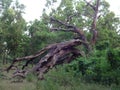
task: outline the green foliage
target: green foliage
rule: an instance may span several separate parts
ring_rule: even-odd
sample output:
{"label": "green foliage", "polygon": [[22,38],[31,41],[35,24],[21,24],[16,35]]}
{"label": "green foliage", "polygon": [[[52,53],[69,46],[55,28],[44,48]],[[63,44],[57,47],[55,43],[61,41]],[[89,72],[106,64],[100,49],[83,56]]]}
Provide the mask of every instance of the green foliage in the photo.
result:
{"label": "green foliage", "polygon": [[24,5],[20,4],[16,1],[17,2],[13,2],[16,4],[13,4],[12,0],[2,0],[3,10],[0,17],[1,28],[0,29],[0,38],[1,36],[0,42],[1,52],[0,50],[0,55],[2,58],[2,60],[6,60],[7,59],[12,60],[8,58],[14,58],[19,56],[23,56],[24,54],[24,47],[22,47],[23,43],[25,42],[24,39],[24,31],[26,27],[26,23],[22,16],[23,11],[24,7]]}
{"label": "green foliage", "polygon": [[26,78],[27,81],[30,82],[34,82],[37,78],[34,74],[28,74]]}
{"label": "green foliage", "polygon": [[45,90],[58,90],[59,86],[58,87],[57,83],[53,83],[53,81],[49,80],[45,81],[41,81],[43,82],[39,81],[37,82],[36,85],[36,90],[40,90],[38,89]]}
{"label": "green foliage", "polygon": [[120,54],[120,50],[118,49],[115,49],[111,50],[104,50],[100,51],[98,50],[94,52],[94,55],[87,58],[82,58],[80,57],[78,58],[73,62],[67,66],[66,70],[70,72],[73,71],[74,75],[75,76],[80,77],[87,82],[95,82],[100,83],[106,85],[110,85],[114,83],[118,85],[119,83],[120,85],[120,56],[119,58]]}
{"label": "green foliage", "polygon": [[112,86],[107,88],[107,87],[101,85],[95,84],[89,83],[91,84],[87,83],[86,83],[77,76],[78,77],[73,76],[73,72],[66,72],[65,68],[66,68],[67,65],[62,65],[64,66],[58,66],[56,71],[55,69],[54,69],[47,73],[49,74],[46,75],[46,79],[42,81],[37,81],[35,85],[36,85],[36,90],[40,90],[38,89],[43,90],[102,90],[100,89],[105,90],[109,90],[111,87],[112,89],[113,90],[116,88],[116,89],[119,88],[115,85]]}
{"label": "green foliage", "polygon": [[28,27],[30,40],[30,44],[29,42],[31,48],[30,49],[31,54],[32,54],[40,49],[41,49],[48,45],[49,44],[57,43],[68,40],[71,38],[73,38],[72,35],[74,34],[70,33],[66,34],[65,32],[58,32],[60,33],[56,32],[50,32],[49,30],[49,26],[48,28],[47,24],[43,24],[47,22],[43,19],[40,21],[36,20],[30,23],[32,24],[29,26]]}
{"label": "green foliage", "polygon": [[111,68],[111,69],[115,70],[113,69],[117,70],[115,69],[120,69],[120,48],[115,48],[117,49],[112,49],[108,50],[107,55],[108,63],[110,64]]}

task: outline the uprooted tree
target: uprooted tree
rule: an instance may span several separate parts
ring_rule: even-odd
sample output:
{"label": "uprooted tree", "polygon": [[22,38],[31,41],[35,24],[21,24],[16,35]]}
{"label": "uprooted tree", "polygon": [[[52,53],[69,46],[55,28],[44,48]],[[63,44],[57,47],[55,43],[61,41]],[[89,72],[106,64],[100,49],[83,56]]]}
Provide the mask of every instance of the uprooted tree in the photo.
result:
{"label": "uprooted tree", "polygon": [[[43,74],[47,72],[50,69],[57,65],[65,63],[69,63],[77,57],[79,56],[83,56],[82,57],[90,53],[92,49],[92,46],[95,44],[97,36],[96,23],[98,16],[98,9],[100,1],[101,0],[97,0],[95,5],[93,6],[91,3],[84,0],[85,1],[87,5],[85,6],[89,6],[93,9],[94,13],[92,19],[93,17],[93,19],[90,31],[92,35],[91,40],[88,41],[84,33],[84,30],[80,29],[75,25],[72,25],[68,23],[73,17],[79,15],[79,13],[75,13],[66,18],[68,19],[64,21],[58,19],[54,17],[50,17],[50,20],[52,24],[57,24],[60,26],[58,27],[51,27],[50,30],[53,31],[57,31],[72,32],[77,34],[77,37],[69,41],[61,42],[62,43],[57,43],[49,45],[36,53],[32,55],[19,58],[14,59],[12,63],[7,69],[8,72],[17,62],[26,61],[26,63],[27,64],[23,65],[21,72],[20,70],[15,73],[14,72],[14,76],[18,76],[25,77],[28,73],[33,72],[37,74],[39,79],[43,79]],[[28,66],[28,64],[36,59],[37,57],[39,60],[39,62],[30,70],[25,71],[24,68]],[[81,50],[78,50],[80,49],[76,47],[79,46],[81,45],[85,48],[87,52],[86,54]]]}

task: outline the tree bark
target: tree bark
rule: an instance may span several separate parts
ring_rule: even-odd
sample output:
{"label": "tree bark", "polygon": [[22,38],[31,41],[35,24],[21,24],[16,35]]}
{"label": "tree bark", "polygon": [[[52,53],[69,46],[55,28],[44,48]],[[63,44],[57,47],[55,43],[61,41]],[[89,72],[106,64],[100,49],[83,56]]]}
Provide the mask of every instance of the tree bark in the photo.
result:
{"label": "tree bark", "polygon": [[[23,65],[25,68],[28,65],[31,60],[35,60],[35,59],[40,57],[42,56],[44,57],[40,58],[39,62],[28,72],[26,73],[33,72],[34,72],[38,74],[38,76],[41,76],[38,78],[42,79],[43,78],[43,74],[47,72],[50,68],[52,68],[57,65],[65,63],[69,63],[75,58],[79,56],[83,56],[85,55],[81,52],[80,51],[80,50],[76,48],[77,46],[82,44],[83,43],[87,43],[85,42],[84,42],[78,39],[74,39],[72,40],[60,43],[52,44],[48,46],[34,54],[29,56],[21,57],[23,58],[18,58],[14,59],[12,63],[7,69],[8,72],[15,64],[16,63],[22,61],[26,61],[27,65]],[[18,73],[14,75],[16,76],[17,75],[21,76],[19,75],[23,75],[19,73],[21,72]],[[44,56],[42,55],[45,54]]]}

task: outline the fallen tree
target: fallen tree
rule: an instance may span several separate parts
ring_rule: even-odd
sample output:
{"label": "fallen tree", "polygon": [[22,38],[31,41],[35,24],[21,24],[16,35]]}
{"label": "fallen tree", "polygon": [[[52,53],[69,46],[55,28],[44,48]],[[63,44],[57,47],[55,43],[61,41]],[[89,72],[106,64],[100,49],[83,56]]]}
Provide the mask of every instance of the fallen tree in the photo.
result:
{"label": "fallen tree", "polygon": [[[26,64],[21,68],[23,69],[22,71],[18,70],[18,71],[14,73],[14,76],[18,76],[25,77],[28,73],[33,72],[37,74],[39,78],[39,79],[43,79],[43,74],[47,72],[49,72],[47,71],[57,65],[65,63],[69,63],[74,59],[79,56],[84,56],[86,55],[82,51],[77,48],[77,46],[83,45],[86,49],[88,53],[89,52],[91,51],[90,43],[88,43],[87,39],[84,33],[84,31],[78,28],[74,25],[71,25],[66,22],[64,22],[53,17],[50,18],[51,22],[52,23],[56,23],[60,25],[60,26],[64,26],[65,28],[60,27],[54,28],[49,29],[52,31],[59,31],[72,32],[77,34],[78,36],[78,37],[69,41],[61,42],[62,43],[57,43],[49,45],[36,53],[32,55],[19,58],[14,59],[12,63],[7,69],[8,72],[15,64],[16,63],[22,61],[26,61]],[[96,26],[97,14],[98,12],[99,0],[97,0],[96,5],[97,6],[92,6],[91,4],[87,2],[87,5],[89,5],[93,8],[95,12],[93,18],[93,22],[91,26],[91,31],[93,35],[91,39],[92,45],[95,44],[96,39],[97,35]],[[39,62],[30,70],[25,71],[24,68],[27,67],[30,62],[36,60],[36,58],[39,58]],[[74,15],[69,16],[72,18]]]}
{"label": "fallen tree", "polygon": [[[82,44],[82,43],[86,43],[78,39],[74,39],[72,40],[60,43],[53,44],[48,46],[36,53],[36,54],[20,58],[15,58],[17,59],[13,60],[13,63],[7,68],[7,72],[8,71],[13,67],[16,62],[18,62],[26,60],[26,64],[24,65],[23,65],[22,69],[23,69],[28,65],[30,61],[32,61],[41,56],[45,54],[46,54],[45,56],[40,59],[40,60],[33,68],[30,72],[34,72],[38,74],[40,79],[44,78],[43,77],[43,74],[47,72],[50,68],[52,68],[56,65],[58,65],[64,63],[68,63],[70,62],[75,58],[81,55],[82,56],[83,56],[85,55],[76,48],[75,47]],[[25,73],[25,75],[21,74],[22,72],[23,71],[19,71],[15,73],[14,72],[14,76],[19,75],[23,76],[22,77],[26,75]],[[26,72],[25,70],[24,73]]]}

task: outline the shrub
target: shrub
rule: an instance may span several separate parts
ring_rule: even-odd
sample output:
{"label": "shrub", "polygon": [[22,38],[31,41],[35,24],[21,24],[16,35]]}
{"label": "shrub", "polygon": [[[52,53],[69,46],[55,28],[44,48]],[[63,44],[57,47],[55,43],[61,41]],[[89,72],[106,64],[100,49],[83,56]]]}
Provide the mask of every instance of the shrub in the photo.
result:
{"label": "shrub", "polygon": [[76,78],[76,76],[80,78],[81,78],[87,82],[95,82],[100,83],[106,85],[117,84],[117,86],[120,82],[120,56],[119,58],[120,54],[120,49],[108,49],[104,50],[101,50],[103,51],[97,50],[96,49],[92,56],[88,57],[89,58],[84,57],[84,58],[79,57],[74,61],[68,65],[67,64],[66,71],[69,72],[73,72],[73,74]]}

